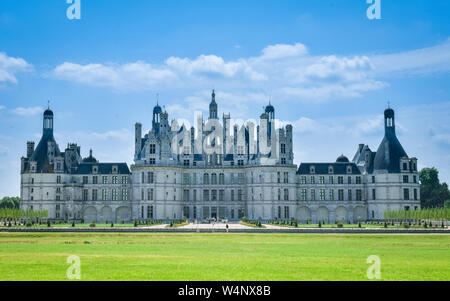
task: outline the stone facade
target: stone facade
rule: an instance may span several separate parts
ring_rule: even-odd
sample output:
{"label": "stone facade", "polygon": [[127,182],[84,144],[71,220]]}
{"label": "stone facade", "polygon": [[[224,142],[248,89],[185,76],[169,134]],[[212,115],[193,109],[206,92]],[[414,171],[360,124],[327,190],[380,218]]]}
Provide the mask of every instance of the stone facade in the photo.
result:
{"label": "stone facade", "polygon": [[275,128],[275,108],[269,104],[261,115],[258,126],[250,121],[240,126],[230,124],[230,114],[224,114],[221,123],[218,118],[218,107],[213,90],[207,121],[200,114],[196,120],[196,127],[179,126],[176,121],[169,122],[169,115],[158,105],[153,109],[152,129],[143,135],[142,124],[136,122],[134,164],[129,167],[126,163],[100,163],[91,155],[83,159],[80,154],[80,147],[70,143],[62,153],[53,136],[53,112],[49,109],[44,112],[43,136],[35,150],[33,142],[27,142],[27,156],[21,158],[21,206],[25,209],[48,210],[51,219],[82,219],[86,222],[128,222],[135,218],[142,220],[168,220],[186,217],[190,220],[222,219],[239,220],[243,218],[269,220],[294,218],[301,222],[348,222],[371,219],[382,219],[384,210],[405,208],[413,210],[420,208],[417,159],[408,157],[395,136],[394,112],[389,107],[385,112],[385,137],[377,152],[372,152],[367,145],[361,144],[351,162],[344,155],[331,163],[302,163],[298,168],[293,162],[293,152],[292,125],[281,128]]}

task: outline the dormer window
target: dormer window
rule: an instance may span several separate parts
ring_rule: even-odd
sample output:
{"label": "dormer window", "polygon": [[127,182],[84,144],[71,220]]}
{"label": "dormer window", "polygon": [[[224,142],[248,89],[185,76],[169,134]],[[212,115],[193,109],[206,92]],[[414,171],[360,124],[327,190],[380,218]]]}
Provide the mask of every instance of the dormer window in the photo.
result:
{"label": "dormer window", "polygon": [[329,166],[328,171],[330,174],[334,173],[334,171],[333,166]]}
{"label": "dormer window", "polygon": [[117,173],[118,171],[118,167],[114,165],[112,168],[112,173]]}
{"label": "dormer window", "polygon": [[310,173],[313,174],[315,173],[315,166],[310,166]]}
{"label": "dormer window", "polygon": [[96,174],[98,173],[98,166],[93,166],[92,171],[95,175]]}
{"label": "dormer window", "polygon": [[350,174],[352,173],[352,167],[351,166],[347,166],[347,173]]}

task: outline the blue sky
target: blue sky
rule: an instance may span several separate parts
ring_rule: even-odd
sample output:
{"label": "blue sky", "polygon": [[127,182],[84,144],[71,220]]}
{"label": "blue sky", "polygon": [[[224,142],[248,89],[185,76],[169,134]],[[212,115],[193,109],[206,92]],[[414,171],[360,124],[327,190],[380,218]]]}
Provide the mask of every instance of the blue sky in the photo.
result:
{"label": "blue sky", "polygon": [[69,20],[66,16],[66,0],[1,0],[0,5],[0,178],[0,195],[18,195],[20,183],[20,157],[25,155],[27,140],[39,141],[41,130],[41,116],[49,98],[55,115],[55,135],[62,150],[70,141],[79,143],[85,157],[91,147],[100,161],[125,161],[132,164],[134,122],[141,121],[145,130],[149,130],[152,110],[158,93],[171,118],[184,118],[192,123],[195,110],[207,110],[211,89],[216,88],[219,113],[228,112],[236,119],[257,119],[270,97],[280,122],[294,124],[295,162],[332,161],[342,153],[352,158],[358,143],[367,143],[375,152],[383,136],[382,115],[389,99],[396,112],[399,138],[408,154],[419,158],[419,167],[436,166],[440,171],[441,180],[450,182],[450,21],[450,1],[421,1],[381,0],[381,20],[369,20],[366,15],[368,5],[365,0],[253,1],[169,1],[81,0],[81,20]]}

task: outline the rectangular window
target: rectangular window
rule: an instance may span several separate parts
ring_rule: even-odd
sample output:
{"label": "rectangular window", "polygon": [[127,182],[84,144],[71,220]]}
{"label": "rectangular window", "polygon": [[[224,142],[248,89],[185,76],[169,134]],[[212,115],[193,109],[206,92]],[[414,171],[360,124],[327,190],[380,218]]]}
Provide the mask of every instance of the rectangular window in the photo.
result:
{"label": "rectangular window", "polygon": [[102,179],[102,184],[108,184],[108,177],[107,176],[103,176]]}
{"label": "rectangular window", "polygon": [[203,190],[203,201],[209,201],[209,190]]}
{"label": "rectangular window", "polygon": [[98,197],[97,193],[97,189],[93,189],[92,192],[92,199],[93,201],[97,201]]}
{"label": "rectangular window", "polygon": [[128,177],[126,176],[122,176],[122,184],[128,184]]}
{"label": "rectangular window", "polygon": [[108,199],[108,194],[106,189],[102,189],[102,200],[105,201]]}
{"label": "rectangular window", "polygon": [[128,199],[128,189],[122,189],[122,200],[127,201]]}
{"label": "rectangular window", "polygon": [[[57,176],[57,184],[61,184],[61,176]],[[34,178],[30,179],[33,181],[31,181],[32,183],[30,184],[34,184]]]}
{"label": "rectangular window", "polygon": [[375,176],[372,176],[372,183],[375,183]]}
{"label": "rectangular window", "polygon": [[417,200],[418,198],[418,196],[417,189],[414,189],[414,200]]}
{"label": "rectangular window", "polygon": [[408,175],[404,175],[403,178],[403,183],[408,183],[409,182],[409,178]]}
{"label": "rectangular window", "polygon": [[310,177],[310,182],[311,184],[315,184],[315,177],[313,176]]}
{"label": "rectangular window", "polygon": [[343,178],[344,177],[340,176],[338,178],[338,184],[343,184]]}
{"label": "rectangular window", "polygon": [[212,190],[211,193],[211,200],[213,201],[217,201],[217,190]]}
{"label": "rectangular window", "polygon": [[409,189],[408,188],[404,188],[404,200],[409,200],[410,199],[409,196]]}
{"label": "rectangular window", "polygon": [[238,184],[242,184],[241,185],[245,183],[245,180],[244,173],[239,173],[238,176]]}
{"label": "rectangular window", "polygon": [[148,176],[147,174],[148,179],[147,179],[149,184],[153,184],[154,182],[154,172],[148,172]]}
{"label": "rectangular window", "polygon": [[352,191],[350,188],[348,191],[348,200],[351,201],[352,201]]}
{"label": "rectangular window", "polygon": [[93,184],[98,184],[98,177],[97,176],[93,176],[92,181],[93,179]]}
{"label": "rectangular window", "polygon": [[324,201],[325,199],[325,189],[320,189],[319,193],[320,201]]}
{"label": "rectangular window", "polygon": [[193,192],[193,201],[197,201],[197,190],[194,189]]}
{"label": "rectangular window", "polygon": [[83,201],[87,201],[88,199],[88,191],[89,190],[85,189],[83,191]]}
{"label": "rectangular window", "polygon": [[153,201],[154,199],[154,192],[153,188],[149,188],[148,190],[147,188],[147,198],[149,201]]}
{"label": "rectangular window", "polygon": [[147,206],[147,219],[152,219],[154,218],[153,213],[153,206]]}
{"label": "rectangular window", "polygon": [[287,201],[289,200],[289,190],[288,189],[284,189],[284,200]]}
{"label": "rectangular window", "polygon": [[362,191],[361,189],[357,189],[356,192],[356,201],[362,201]]}
{"label": "rectangular window", "polygon": [[189,185],[190,183],[190,181],[189,174],[185,173],[184,175],[183,173],[183,184],[185,185]]}
{"label": "rectangular window", "polygon": [[155,154],[156,152],[156,145],[154,144],[150,144],[150,149],[149,147],[150,154]]}
{"label": "rectangular window", "polygon": [[289,183],[289,173],[288,172],[284,172],[284,183]]}
{"label": "rectangular window", "polygon": [[238,160],[238,166],[243,166],[244,164],[244,160]]}
{"label": "rectangular window", "polygon": [[307,194],[306,189],[301,189],[301,199],[302,201],[306,201],[306,196],[307,198],[306,194],[306,192]]}
{"label": "rectangular window", "polygon": [[333,176],[329,176],[329,184],[334,184],[334,177]]}
{"label": "rectangular window", "polygon": [[112,199],[113,201],[117,201],[118,199],[118,194],[117,189],[112,189]]}
{"label": "rectangular window", "polygon": [[284,209],[284,215],[286,219],[289,219],[289,206],[285,206]]}
{"label": "rectangular window", "polygon": [[315,191],[313,188],[311,191],[311,200],[314,201],[315,201]]}
{"label": "rectangular window", "polygon": [[281,158],[281,164],[284,165],[286,164],[286,158]]}
{"label": "rectangular window", "polygon": [[112,184],[118,184],[118,177],[117,176],[113,176],[112,179]]}
{"label": "rectangular window", "polygon": [[413,183],[417,183],[417,176],[414,175],[413,178]]}
{"label": "rectangular window", "polygon": [[224,201],[225,197],[225,190],[219,190],[219,201]]}
{"label": "rectangular window", "polygon": [[183,189],[183,200],[187,202],[189,201],[189,190],[185,189],[184,191]]}
{"label": "rectangular window", "polygon": [[352,178],[350,175],[348,178],[348,184],[352,184]]}
{"label": "rectangular window", "polygon": [[242,189],[239,189],[238,192],[238,201],[242,201],[243,199],[243,193]]}
{"label": "rectangular window", "polygon": [[190,164],[190,160],[186,159],[183,161],[183,165],[185,166],[189,166]]}
{"label": "rectangular window", "polygon": [[325,177],[324,176],[320,176],[319,179],[319,184],[324,184],[325,182]]}
{"label": "rectangular window", "polygon": [[145,195],[143,187],[141,190],[141,199],[142,201],[145,200]]}
{"label": "rectangular window", "polygon": [[88,184],[88,176],[83,176],[83,184]]}
{"label": "rectangular window", "polygon": [[281,206],[278,206],[278,214],[277,214],[279,219],[281,219]]}
{"label": "rectangular window", "polygon": [[223,173],[219,174],[219,183],[220,185],[224,185],[225,183],[225,177]]}
{"label": "rectangular window", "polygon": [[301,184],[306,184],[306,176],[301,176]]}
{"label": "rectangular window", "polygon": [[285,144],[281,144],[281,154],[285,154],[286,152],[286,145]]}
{"label": "rectangular window", "polygon": [[334,201],[334,191],[335,190],[331,189],[329,191],[329,200]]}
{"label": "rectangular window", "polygon": [[155,165],[156,163],[156,159],[154,158],[150,158],[149,161],[150,166],[151,165]]}
{"label": "rectangular window", "polygon": [[358,176],[356,178],[356,184],[361,184],[361,178],[362,177]]}
{"label": "rectangular window", "polygon": [[277,183],[281,183],[281,173],[279,172],[277,172]]}
{"label": "rectangular window", "polygon": [[376,200],[376,189],[372,189],[372,199],[375,200]]}
{"label": "rectangular window", "polygon": [[339,189],[338,192],[338,200],[340,201],[344,201],[344,191],[343,189]]}

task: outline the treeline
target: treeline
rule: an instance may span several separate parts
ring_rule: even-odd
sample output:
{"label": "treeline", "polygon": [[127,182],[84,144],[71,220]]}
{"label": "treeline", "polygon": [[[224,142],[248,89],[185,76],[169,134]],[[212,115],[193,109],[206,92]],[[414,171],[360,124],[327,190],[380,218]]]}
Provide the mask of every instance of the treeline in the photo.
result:
{"label": "treeline", "polygon": [[435,221],[450,220],[450,208],[427,208],[429,209],[415,210],[393,210],[384,212],[384,218],[390,220],[416,220],[414,221],[422,220]]}
{"label": "treeline", "polygon": [[11,209],[19,209],[20,207],[20,198],[18,197],[3,197],[0,201],[0,209],[6,209],[4,208]]}
{"label": "treeline", "polygon": [[11,220],[17,220],[21,219],[30,220],[36,220],[48,217],[48,210],[24,210],[20,209],[20,197],[3,197],[0,201],[0,219],[4,221]]}
{"label": "treeline", "polygon": [[419,173],[420,184],[420,188],[421,208],[439,208],[450,207],[450,192],[447,183],[440,183],[438,175],[439,175],[438,169],[434,168],[426,168],[422,169]]}

